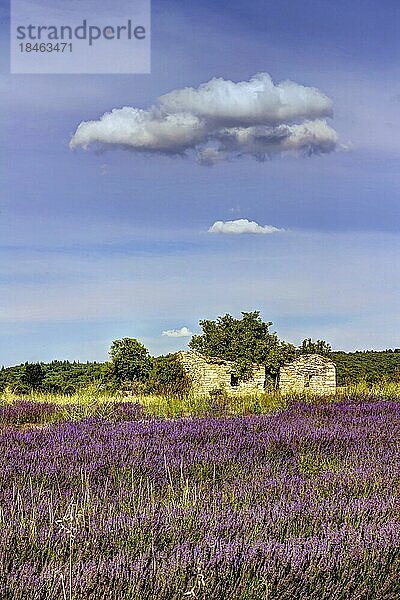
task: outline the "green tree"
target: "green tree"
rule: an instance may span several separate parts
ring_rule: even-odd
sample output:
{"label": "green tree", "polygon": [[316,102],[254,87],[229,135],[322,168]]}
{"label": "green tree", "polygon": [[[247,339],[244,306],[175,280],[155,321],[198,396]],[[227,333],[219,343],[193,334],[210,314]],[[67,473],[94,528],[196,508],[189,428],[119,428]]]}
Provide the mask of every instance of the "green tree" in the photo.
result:
{"label": "green tree", "polygon": [[133,383],[144,382],[148,379],[152,366],[152,360],[147,349],[137,340],[133,338],[125,338],[113,341],[110,349],[111,365],[111,372],[113,376],[120,385],[127,382]]}
{"label": "green tree", "polygon": [[234,362],[236,374],[242,381],[252,376],[252,363],[265,364],[267,373],[272,379],[276,379],[279,366],[294,355],[295,349],[291,344],[287,344],[279,340],[276,333],[270,333],[269,328],[273,322],[265,322],[261,319],[259,310],[253,312],[242,312],[242,319],[237,319],[228,314],[218,318],[214,321],[210,320],[203,320],[199,323],[204,333],[192,337],[189,347],[207,356],[215,356]]}
{"label": "green tree", "polygon": [[265,362],[266,372],[266,387],[277,387],[280,367],[285,363],[291,361],[295,356],[296,352],[295,348],[292,344],[279,340],[277,345],[272,348]]}
{"label": "green tree", "polygon": [[303,341],[299,347],[298,350],[300,354],[313,354],[328,355],[332,352],[332,348],[330,344],[323,340],[316,340],[314,341],[310,338],[308,338],[303,340]]}
{"label": "green tree", "polygon": [[26,362],[24,366],[21,377],[21,383],[26,386],[30,390],[35,390],[39,389],[42,385],[45,374],[42,365],[39,363],[30,363]]}

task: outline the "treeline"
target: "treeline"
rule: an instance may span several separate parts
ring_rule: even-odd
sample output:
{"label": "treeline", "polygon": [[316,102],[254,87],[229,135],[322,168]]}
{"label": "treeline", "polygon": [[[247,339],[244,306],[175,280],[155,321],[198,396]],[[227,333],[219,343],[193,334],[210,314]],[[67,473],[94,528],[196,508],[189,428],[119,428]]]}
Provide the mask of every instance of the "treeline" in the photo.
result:
{"label": "treeline", "polygon": [[90,362],[85,363],[53,360],[49,363],[26,363],[11,367],[0,369],[0,391],[4,391],[7,388],[16,393],[28,393],[33,390],[56,393],[67,394],[71,394],[94,383],[101,385],[106,383],[106,363]]}
{"label": "treeline", "polygon": [[343,352],[332,352],[328,355],[336,363],[337,371],[337,381],[338,385],[342,385],[354,383],[365,382],[369,384],[377,383],[381,381],[394,382],[400,382],[400,348],[381,351],[358,351],[349,353]]}
{"label": "treeline", "polygon": [[[15,366],[0,369],[0,393],[7,389],[18,394],[28,394],[33,391],[47,393],[72,394],[86,389],[90,386],[100,392],[110,392],[123,391],[135,394],[158,394],[166,396],[175,396],[186,395],[190,388],[190,382],[181,364],[173,354],[157,357],[151,357],[143,346],[135,340],[128,340],[140,354],[133,355],[113,356],[111,361],[103,363],[93,362],[86,363],[63,361],[53,361],[49,363],[26,363]],[[125,342],[121,340],[114,343]]]}

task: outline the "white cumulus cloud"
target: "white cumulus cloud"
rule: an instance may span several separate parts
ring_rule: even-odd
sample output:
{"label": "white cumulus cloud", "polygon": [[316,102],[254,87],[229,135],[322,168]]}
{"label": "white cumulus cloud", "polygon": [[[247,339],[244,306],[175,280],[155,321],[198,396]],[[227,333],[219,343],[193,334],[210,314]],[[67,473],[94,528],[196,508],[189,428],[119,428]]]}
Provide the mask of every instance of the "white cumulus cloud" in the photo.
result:
{"label": "white cumulus cloud", "polygon": [[190,337],[194,334],[185,326],[184,326],[179,329],[177,329],[167,330],[162,332],[162,336],[164,336],[174,338]]}
{"label": "white cumulus cloud", "polygon": [[301,155],[328,153],[334,151],[338,144],[337,134],[324,118],[332,116],[332,101],[316,88],[303,86],[291,81],[284,81],[275,85],[268,73],[258,73],[248,81],[237,82],[216,78],[195,88],[190,87],[174,90],[160,97],[156,104],[147,109],[126,106],[114,109],[95,120],[81,122],[70,141],[70,148],[98,146],[103,147],[121,147],[140,152],[184,155],[192,151],[201,164],[210,165],[249,154],[259,160],[289,152]]}
{"label": "white cumulus cloud", "polygon": [[283,81],[275,86],[269,73],[258,73],[249,80],[237,83],[221,78],[214,78],[210,81],[200,85],[197,89],[190,87],[173,91],[160,97],[159,102],[162,108],[169,114],[188,113],[194,114],[201,118],[218,121],[219,125],[232,126],[274,125],[301,118],[318,118],[322,116],[332,116],[332,101],[317,89],[312,87],[306,87],[290,81]]}
{"label": "white cumulus cloud", "polygon": [[236,219],[238,220],[226,221],[217,221],[209,228],[208,232],[215,234],[270,234],[284,231],[284,229],[275,227],[270,225],[260,225],[256,222],[245,219]]}

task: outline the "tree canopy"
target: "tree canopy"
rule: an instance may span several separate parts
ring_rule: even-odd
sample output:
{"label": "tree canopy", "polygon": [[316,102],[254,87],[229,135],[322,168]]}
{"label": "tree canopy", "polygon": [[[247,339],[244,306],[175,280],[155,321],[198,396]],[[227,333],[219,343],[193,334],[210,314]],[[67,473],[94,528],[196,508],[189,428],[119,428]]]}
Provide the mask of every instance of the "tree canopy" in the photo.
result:
{"label": "tree canopy", "polygon": [[133,338],[125,338],[113,341],[110,349],[111,365],[111,371],[112,375],[120,385],[125,382],[144,382],[148,377],[152,367],[152,360],[146,347],[137,340]]}
{"label": "tree canopy", "polygon": [[26,385],[29,390],[36,390],[41,388],[45,374],[42,365],[39,363],[25,363],[23,371],[21,377],[21,382]]}
{"label": "tree canopy", "polygon": [[332,348],[330,344],[323,340],[318,339],[314,341],[310,338],[308,338],[303,340],[303,341],[299,347],[299,354],[313,354],[328,355],[332,352]]}
{"label": "tree canopy", "polygon": [[290,344],[280,341],[276,333],[268,331],[273,322],[265,322],[261,319],[259,310],[252,312],[242,312],[242,319],[237,319],[228,314],[219,317],[215,320],[202,320],[198,323],[204,332],[199,335],[194,335],[189,343],[189,347],[207,356],[216,356],[233,362],[238,376],[242,379],[247,379],[252,375],[252,363],[265,364],[268,372],[274,378],[280,365],[294,355],[296,349]]}

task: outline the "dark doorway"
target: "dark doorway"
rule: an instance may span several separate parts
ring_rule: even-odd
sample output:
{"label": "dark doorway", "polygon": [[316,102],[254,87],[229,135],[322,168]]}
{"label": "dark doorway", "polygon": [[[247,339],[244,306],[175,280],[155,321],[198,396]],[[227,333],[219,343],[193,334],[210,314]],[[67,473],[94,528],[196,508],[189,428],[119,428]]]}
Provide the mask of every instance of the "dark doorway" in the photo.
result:
{"label": "dark doorway", "polygon": [[236,375],[232,374],[231,375],[231,387],[238,387],[239,385],[239,379]]}

